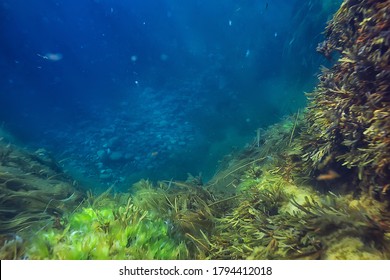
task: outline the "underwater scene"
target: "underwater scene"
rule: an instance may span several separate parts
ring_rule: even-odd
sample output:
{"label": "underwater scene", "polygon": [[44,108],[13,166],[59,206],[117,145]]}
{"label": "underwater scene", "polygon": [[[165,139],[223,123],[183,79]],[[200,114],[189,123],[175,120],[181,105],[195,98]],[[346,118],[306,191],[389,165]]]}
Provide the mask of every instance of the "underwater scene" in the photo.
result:
{"label": "underwater scene", "polygon": [[0,259],[41,260],[187,260],[384,260],[390,257],[390,0],[158,0],[35,0],[0,0]]}

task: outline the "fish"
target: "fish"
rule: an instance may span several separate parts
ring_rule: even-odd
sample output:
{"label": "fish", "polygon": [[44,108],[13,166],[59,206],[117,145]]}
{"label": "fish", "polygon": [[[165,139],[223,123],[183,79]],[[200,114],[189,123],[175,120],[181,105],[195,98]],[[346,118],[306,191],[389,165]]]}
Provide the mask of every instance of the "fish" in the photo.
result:
{"label": "fish", "polygon": [[332,180],[336,179],[340,177],[340,173],[339,175],[336,171],[332,170],[329,170],[327,173],[321,174],[315,178],[319,181],[323,181]]}
{"label": "fish", "polygon": [[62,60],[63,56],[61,53],[47,53],[43,55],[42,55],[38,53],[37,55],[42,58],[50,61],[56,62]]}

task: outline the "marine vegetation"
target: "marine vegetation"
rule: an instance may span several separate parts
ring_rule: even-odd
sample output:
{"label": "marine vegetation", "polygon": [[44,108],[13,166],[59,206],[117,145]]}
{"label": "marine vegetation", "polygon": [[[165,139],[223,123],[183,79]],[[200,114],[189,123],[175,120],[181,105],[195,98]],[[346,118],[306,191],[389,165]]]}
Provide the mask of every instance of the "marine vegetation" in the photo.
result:
{"label": "marine vegetation", "polygon": [[2,247],[0,250],[0,258],[16,258],[20,256],[24,233],[28,232],[32,232],[40,228],[57,226],[62,215],[66,212],[73,210],[83,199],[83,193],[77,188],[77,183],[72,180],[62,172],[59,167],[49,156],[44,150],[39,150],[33,153],[28,152],[10,143],[4,138],[0,142],[0,244]]}
{"label": "marine vegetation", "polygon": [[74,259],[78,260],[97,259],[177,259],[188,258],[188,250],[183,242],[176,242],[169,237],[168,233],[169,227],[164,220],[134,205],[130,196],[125,194],[112,196],[107,192],[96,198],[90,196],[87,203],[83,206],[81,210],[67,215],[63,220],[61,229],[53,229],[46,230],[32,239],[24,257],[30,259]]}
{"label": "marine vegetation", "polygon": [[142,180],[134,185],[132,189],[135,191],[134,196],[134,203],[141,208],[157,215],[166,222],[169,228],[169,235],[173,238],[179,240],[184,240],[186,245],[192,254],[188,257],[195,258],[197,254],[202,254],[205,249],[208,249],[207,245],[199,240],[205,238],[213,227],[215,210],[214,198],[211,193],[198,184],[200,181],[190,175],[190,179],[185,182],[177,182],[173,181],[165,182],[159,182],[157,187],[147,180]]}
{"label": "marine vegetation", "polygon": [[0,145],[0,172],[1,258],[52,259],[325,259],[390,259],[390,110],[389,89],[390,1],[362,1],[346,0],[325,29],[326,41],[317,48],[327,57],[336,61],[332,69],[323,69],[318,87],[309,95],[309,107],[264,130],[258,130],[253,143],[237,153],[226,156],[214,177],[205,184],[200,176],[189,176],[187,181],[170,180],[157,182],[142,180],[130,187],[128,192],[115,193],[112,188],[99,195],[81,192],[41,150],[34,154],[27,153],[8,145]]}
{"label": "marine vegetation", "polygon": [[315,176],[332,170],[333,174],[339,174],[356,192],[363,191],[376,195],[378,199],[390,200],[390,67],[390,15],[389,11],[390,1],[386,0],[378,1],[360,1],[346,0],[342,5],[328,25],[325,32],[326,39],[317,49],[327,57],[337,61],[331,69],[323,69],[319,79],[319,85],[309,96],[310,103],[307,110],[307,121],[303,130],[300,143],[301,155],[303,162],[302,170]]}
{"label": "marine vegetation", "polygon": [[[215,218],[215,226],[208,241],[209,249],[205,254],[209,259],[380,259],[389,258],[390,222],[386,203],[382,203],[367,195],[356,197],[351,193],[338,194],[317,188],[316,181],[296,170],[294,141],[299,141],[299,134],[292,136],[305,119],[297,115],[267,129],[261,141],[264,145],[257,146],[257,141],[232,160],[232,170],[219,173],[211,182],[211,188],[218,182],[225,180],[226,187],[235,189],[236,196],[230,208],[225,208],[225,213]],[[245,158],[242,168],[239,168],[239,158]],[[235,183],[226,182],[227,173]],[[265,151],[269,157],[261,157]]]}
{"label": "marine vegetation", "polygon": [[[294,171],[294,162],[286,161],[294,152],[292,143],[299,140],[299,135],[292,136],[296,131],[296,124],[303,121],[297,115],[269,128],[261,138],[259,147],[257,137],[253,144],[224,164],[229,167],[217,173],[209,183],[203,184],[200,177],[190,176],[186,182],[178,182],[173,180],[154,183],[144,179],[132,186],[128,193],[114,193],[111,188],[99,196],[88,192],[83,201],[73,210],[64,212],[56,223],[50,223],[31,233],[28,228],[3,244],[3,258],[49,259],[387,259],[390,255],[390,217],[386,209],[386,204],[366,195],[355,197],[351,194],[337,194],[316,190],[311,180]],[[227,191],[220,191],[224,185]],[[261,157],[268,152],[268,157]],[[8,231],[6,237],[13,232]]]}

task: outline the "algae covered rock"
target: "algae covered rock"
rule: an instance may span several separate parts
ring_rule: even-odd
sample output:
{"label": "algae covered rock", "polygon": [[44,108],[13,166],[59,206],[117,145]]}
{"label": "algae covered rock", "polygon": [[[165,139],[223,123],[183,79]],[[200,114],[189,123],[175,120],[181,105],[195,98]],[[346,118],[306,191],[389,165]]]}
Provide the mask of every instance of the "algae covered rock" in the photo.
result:
{"label": "algae covered rock", "polygon": [[313,173],[324,172],[332,170],[344,176],[348,180],[365,191],[370,191],[376,194],[379,199],[390,200],[390,82],[390,32],[390,1],[360,1],[346,0],[329,23],[325,31],[326,41],[319,45],[318,50],[330,59],[336,59],[335,65],[330,69],[323,69],[318,87],[309,96],[310,103],[308,107],[306,129],[301,138],[302,152],[303,159],[306,163],[305,167]]}

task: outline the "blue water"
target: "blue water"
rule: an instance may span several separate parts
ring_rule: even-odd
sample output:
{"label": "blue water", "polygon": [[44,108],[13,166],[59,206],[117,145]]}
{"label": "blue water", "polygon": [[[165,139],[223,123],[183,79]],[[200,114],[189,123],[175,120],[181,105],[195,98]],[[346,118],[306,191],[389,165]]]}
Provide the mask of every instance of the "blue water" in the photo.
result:
{"label": "blue water", "polygon": [[205,181],[212,176],[223,156],[252,142],[256,130],[277,122],[283,117],[306,105],[305,93],[313,89],[320,65],[329,64],[314,49],[323,40],[322,33],[327,21],[342,1],[326,0],[276,0],[272,1],[254,0],[62,0],[1,0],[0,5],[0,119],[2,126],[15,135],[23,145],[33,150],[43,148],[59,162],[64,170],[79,180],[88,188],[104,188],[114,183],[124,190],[140,178],[184,180],[189,172],[194,175],[202,174]]}

